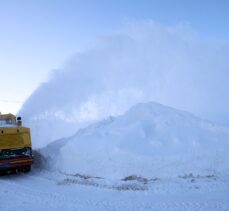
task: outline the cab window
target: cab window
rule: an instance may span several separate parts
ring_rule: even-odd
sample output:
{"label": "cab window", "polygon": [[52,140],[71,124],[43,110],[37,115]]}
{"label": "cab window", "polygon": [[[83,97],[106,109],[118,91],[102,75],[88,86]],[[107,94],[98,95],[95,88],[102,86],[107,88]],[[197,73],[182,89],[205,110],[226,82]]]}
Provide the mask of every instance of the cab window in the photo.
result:
{"label": "cab window", "polygon": [[12,119],[0,119],[0,125],[9,125],[13,124],[13,123]]}

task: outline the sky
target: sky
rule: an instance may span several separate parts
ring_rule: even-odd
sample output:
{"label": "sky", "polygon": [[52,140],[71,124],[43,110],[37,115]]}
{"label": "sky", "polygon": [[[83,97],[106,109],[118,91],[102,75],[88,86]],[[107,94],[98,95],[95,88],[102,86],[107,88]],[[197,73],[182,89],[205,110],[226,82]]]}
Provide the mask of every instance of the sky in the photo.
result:
{"label": "sky", "polygon": [[139,1],[135,0],[68,0],[0,0],[0,72],[1,78],[0,91],[0,111],[16,113],[20,108],[24,102],[42,82],[49,80],[52,71],[61,67],[76,53],[84,51],[91,48],[103,37],[109,36],[125,27],[125,24],[129,22],[152,20],[168,26],[180,23],[185,23],[195,30],[202,39],[209,39],[229,43],[229,29],[228,25],[229,17],[229,1],[225,0],[188,0],[184,1],[180,0],[157,0],[143,0]]}

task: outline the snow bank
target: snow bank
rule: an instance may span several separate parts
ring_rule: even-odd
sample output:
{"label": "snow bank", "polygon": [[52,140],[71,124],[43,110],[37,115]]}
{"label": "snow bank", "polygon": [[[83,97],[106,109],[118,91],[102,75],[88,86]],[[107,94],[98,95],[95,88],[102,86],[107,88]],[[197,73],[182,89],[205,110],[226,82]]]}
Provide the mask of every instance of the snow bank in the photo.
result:
{"label": "snow bank", "polygon": [[200,174],[209,174],[216,171],[229,171],[229,165],[227,151],[229,148],[229,129],[224,127],[217,126],[210,122],[202,120],[186,112],[181,111],[155,103],[147,103],[145,104],[138,104],[133,107],[122,116],[115,117],[111,117],[101,122],[92,125],[84,129],[79,131],[73,136],[67,139],[63,139],[55,142],[47,146],[42,152],[47,158],[49,167],[63,172],[72,174],[77,173],[109,178],[123,178],[130,175],[138,175],[146,177],[163,176],[174,176],[183,175],[187,173]]}

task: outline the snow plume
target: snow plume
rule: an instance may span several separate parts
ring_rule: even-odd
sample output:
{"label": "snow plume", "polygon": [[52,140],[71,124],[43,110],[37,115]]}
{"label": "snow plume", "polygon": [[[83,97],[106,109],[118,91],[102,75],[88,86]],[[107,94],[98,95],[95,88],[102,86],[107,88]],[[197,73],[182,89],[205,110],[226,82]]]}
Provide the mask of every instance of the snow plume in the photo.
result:
{"label": "snow plume", "polygon": [[48,82],[42,84],[29,98],[24,104],[20,112],[26,122],[32,129],[35,147],[41,147],[62,136],[69,136],[79,129],[95,121],[105,118],[110,115],[116,115],[124,113],[129,107],[138,102],[154,101],[191,112],[199,116],[223,123],[229,123],[229,114],[228,110],[229,104],[229,62],[226,57],[229,52],[229,46],[215,42],[210,42],[197,37],[190,28],[185,25],[180,25],[169,27],[151,21],[147,22],[130,24],[125,29],[111,37],[105,38],[95,47],[85,52],[75,55],[64,67],[53,72]]}

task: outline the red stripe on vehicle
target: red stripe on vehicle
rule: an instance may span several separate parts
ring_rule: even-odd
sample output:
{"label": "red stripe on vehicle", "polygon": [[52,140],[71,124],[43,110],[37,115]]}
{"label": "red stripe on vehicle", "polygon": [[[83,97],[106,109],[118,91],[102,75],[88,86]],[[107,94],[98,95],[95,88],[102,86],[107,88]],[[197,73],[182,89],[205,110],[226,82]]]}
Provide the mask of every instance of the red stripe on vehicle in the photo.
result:
{"label": "red stripe on vehicle", "polygon": [[27,165],[31,165],[33,163],[31,162],[23,162],[25,163],[12,164],[9,166],[14,167]]}
{"label": "red stripe on vehicle", "polygon": [[24,159],[28,160],[26,159],[33,159],[31,157],[27,158],[23,157],[24,158],[14,158],[4,159],[0,160],[0,162],[4,162],[15,161],[26,160]]}

